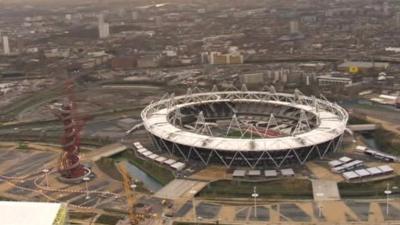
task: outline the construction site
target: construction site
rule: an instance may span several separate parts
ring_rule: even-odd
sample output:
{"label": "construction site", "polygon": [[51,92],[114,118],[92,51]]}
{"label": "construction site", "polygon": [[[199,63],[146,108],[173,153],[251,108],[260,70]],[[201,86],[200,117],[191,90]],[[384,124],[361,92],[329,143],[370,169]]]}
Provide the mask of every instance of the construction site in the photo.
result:
{"label": "construction site", "polygon": [[348,224],[361,225],[400,224],[400,71],[400,2],[392,0],[350,0],[342,1],[312,0],[292,1],[258,0],[235,1],[229,0],[158,1],[92,0],[49,1],[44,0],[2,0],[0,4],[0,181],[0,224],[15,225],[189,225],[212,224],[230,225],[257,224],[285,225]]}
{"label": "construction site", "polygon": [[[31,108],[42,109],[52,119],[41,123],[22,121],[18,123],[4,124],[0,132],[14,133],[19,140],[2,140],[1,145],[1,197],[5,200],[62,202],[67,204],[71,224],[173,224],[201,223],[240,224],[246,223],[259,224],[272,223],[289,224],[342,223],[371,224],[398,220],[400,203],[396,198],[400,165],[396,156],[367,147],[365,137],[358,132],[374,132],[378,127],[365,124],[347,124],[348,114],[344,109],[322,98],[308,97],[297,90],[292,94],[277,94],[272,86],[262,91],[249,91],[245,88],[219,91],[216,87],[207,92],[196,89],[190,90],[177,90],[182,95],[166,94],[154,100],[154,87],[144,88],[141,94],[128,100],[134,102],[136,98],[152,104],[140,108],[137,104],[129,108],[96,114],[86,110],[93,102],[86,97],[76,80],[69,80],[64,83],[57,99],[49,99]],[[164,143],[154,137],[161,137],[160,130],[177,129],[164,138],[175,138],[176,145]],[[222,144],[226,139],[230,143],[241,143],[227,146],[238,151],[231,156],[224,156]],[[189,134],[196,147],[186,152],[181,146]],[[387,205],[384,192],[387,187],[393,193]],[[323,133],[332,140],[326,145],[322,137]],[[100,132],[106,133],[109,138],[102,141]],[[164,123],[156,117],[166,115]],[[207,138],[202,141],[194,141],[194,137]],[[360,184],[366,187],[359,192]],[[275,153],[280,147],[283,153]],[[98,146],[91,144],[104,141]],[[161,86],[156,89],[161,91],[165,88]],[[212,148],[213,142],[220,144]],[[169,113],[159,113],[165,110]]]}

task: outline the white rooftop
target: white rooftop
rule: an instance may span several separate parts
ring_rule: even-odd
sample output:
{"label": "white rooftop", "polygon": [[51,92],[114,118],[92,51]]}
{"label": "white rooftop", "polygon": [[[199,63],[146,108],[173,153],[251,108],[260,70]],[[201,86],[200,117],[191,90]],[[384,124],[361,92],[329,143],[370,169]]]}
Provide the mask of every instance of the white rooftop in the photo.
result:
{"label": "white rooftop", "polygon": [[294,176],[295,174],[293,170],[294,169],[289,168],[287,169],[281,169],[280,171],[283,176]]}
{"label": "white rooftop", "polygon": [[233,175],[231,176],[236,177],[244,177],[246,173],[246,171],[244,170],[234,170]]}
{"label": "white rooftop", "polygon": [[183,169],[184,169],[185,165],[185,164],[181,162],[177,162],[173,164],[172,163],[171,167],[179,171]]}
{"label": "white rooftop", "polygon": [[341,166],[342,167],[345,169],[350,169],[354,167],[360,166],[364,163],[363,162],[359,160],[355,160],[350,162],[349,162]]}
{"label": "white rooftop", "polygon": [[149,151],[145,151],[141,153],[143,154],[141,155],[147,156],[152,155],[150,154],[154,154],[153,153]]}
{"label": "white rooftop", "polygon": [[147,156],[148,158],[153,160],[159,157],[160,156],[156,154],[152,154]]}
{"label": "white rooftop", "polygon": [[345,172],[342,174],[345,179],[347,180],[354,179],[359,177],[359,175],[352,171],[348,171],[350,172]]}
{"label": "white rooftop", "polygon": [[338,167],[334,167],[333,166],[332,171],[337,173],[345,169],[343,166],[336,166]]}
{"label": "white rooftop", "polygon": [[383,172],[386,173],[395,171],[393,169],[393,168],[388,165],[384,165],[376,167]]}
{"label": "white rooftop", "polygon": [[161,156],[155,159],[156,161],[161,163],[166,161],[168,159],[165,157]]}
{"label": "white rooftop", "polygon": [[169,159],[163,162],[166,163],[164,164],[171,165],[175,163],[177,161],[173,159]]}
{"label": "white rooftop", "polygon": [[137,152],[142,153],[148,151],[147,149],[143,148],[138,148]]}
{"label": "white rooftop", "polygon": [[261,175],[261,171],[259,170],[249,170],[248,173],[249,176],[260,176]]}
{"label": "white rooftop", "polygon": [[332,160],[334,161],[330,161],[328,164],[332,167],[336,167],[343,164],[343,162],[338,160]]}
{"label": "white rooftop", "polygon": [[376,167],[372,167],[370,168],[365,169],[372,175],[377,175],[382,173],[383,172]]}
{"label": "white rooftop", "polygon": [[357,169],[359,170],[355,170],[354,172],[361,177],[365,177],[371,175],[368,170],[364,169]]}
{"label": "white rooftop", "polygon": [[277,171],[275,170],[265,170],[264,173],[265,176],[268,177],[276,177],[277,175]]}
{"label": "white rooftop", "polygon": [[376,62],[358,61],[347,61],[343,63],[337,66],[340,67],[351,67],[353,66],[363,68],[373,68],[380,67],[387,68],[389,65],[389,63],[381,62]]}
{"label": "white rooftop", "polygon": [[362,146],[358,145],[357,147],[356,145],[356,150],[359,151],[364,151],[368,149],[366,146]]}
{"label": "white rooftop", "polygon": [[348,157],[345,156],[340,158],[339,157],[339,161],[341,161],[345,163],[352,161],[352,159]]}
{"label": "white rooftop", "polygon": [[30,202],[4,201],[0,201],[0,224],[5,225],[53,225],[57,215],[62,205],[59,203]]}
{"label": "white rooftop", "polygon": [[137,148],[139,148],[144,147],[140,144],[142,143],[136,142],[134,142],[134,146]]}

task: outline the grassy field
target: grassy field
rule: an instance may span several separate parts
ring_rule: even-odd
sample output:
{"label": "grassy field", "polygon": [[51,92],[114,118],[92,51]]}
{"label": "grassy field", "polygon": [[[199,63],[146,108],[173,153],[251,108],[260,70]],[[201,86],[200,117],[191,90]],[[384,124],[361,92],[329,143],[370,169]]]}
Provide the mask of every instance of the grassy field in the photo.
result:
{"label": "grassy field", "polygon": [[[400,176],[396,177],[388,180],[378,181],[363,183],[346,183],[344,182],[338,183],[338,186],[341,197],[346,198],[350,198],[379,197],[383,197],[385,196],[384,191],[389,183],[390,187],[400,187]],[[400,189],[395,189],[397,190],[392,190],[394,194],[399,195],[400,193]]]}
{"label": "grassy field", "polygon": [[[379,128],[373,132],[369,133],[370,138],[375,140],[375,144],[376,143],[379,150],[392,154],[396,155],[400,155],[400,139],[396,134],[386,130],[382,128]],[[370,123],[368,121],[361,118],[350,117],[349,122],[351,124],[366,124]]]}
{"label": "grassy field", "polygon": [[[216,224],[218,223],[215,222],[207,222],[209,223],[201,222],[196,222],[198,223],[191,222],[193,223],[187,222],[174,222],[173,225],[203,225],[212,224]],[[219,225],[230,225],[228,224],[223,224],[219,223],[218,224]]]}
{"label": "grassy field", "polygon": [[251,137],[255,139],[260,138],[262,138],[256,133],[254,131],[252,135],[250,132],[245,133],[243,137],[242,138],[242,133],[238,130],[231,130],[228,134],[227,136],[230,138],[237,138],[250,139]]}
{"label": "grassy field", "polygon": [[376,143],[378,146],[382,151],[396,155],[400,155],[400,138],[395,134],[391,132],[387,131],[383,129],[378,129],[372,134],[374,138]]}
{"label": "grassy field", "polygon": [[[119,171],[116,164],[115,160],[111,158],[102,158],[96,162],[96,164],[99,168],[101,170],[110,177],[118,181],[122,182],[122,176]],[[146,188],[142,182],[135,182],[136,186],[137,184],[136,191],[147,193],[150,193],[150,191]]]}
{"label": "grassy field", "polygon": [[116,224],[119,220],[123,219],[123,216],[114,216],[102,214],[96,221],[96,224],[115,225],[113,224]]}
{"label": "grassy field", "polygon": [[257,191],[261,198],[297,198],[304,199],[312,198],[312,186],[310,180],[301,179],[290,178],[286,179],[272,181],[254,182],[231,181],[227,180],[217,181],[212,183],[206,188],[202,190],[199,194],[200,197],[204,197],[209,198],[217,197],[236,198],[249,197],[253,191],[254,186],[257,186]]}
{"label": "grassy field", "polygon": [[100,160],[96,161],[96,165],[100,168],[99,169],[110,177],[116,180],[121,181],[122,181],[122,177],[113,159],[111,158],[101,158]]}
{"label": "grassy field", "polygon": [[174,179],[174,177],[173,173],[169,170],[153,162],[145,160],[143,160],[135,156],[135,154],[131,151],[125,151],[118,156],[118,158],[124,158],[137,167],[152,177],[160,183],[160,184],[165,185],[167,184]]}

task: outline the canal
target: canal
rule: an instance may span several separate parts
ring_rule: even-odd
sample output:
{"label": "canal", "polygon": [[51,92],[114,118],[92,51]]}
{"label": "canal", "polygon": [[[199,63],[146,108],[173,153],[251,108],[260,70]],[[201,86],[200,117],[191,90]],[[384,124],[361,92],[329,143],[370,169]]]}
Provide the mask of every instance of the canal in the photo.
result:
{"label": "canal", "polygon": [[129,172],[131,177],[135,180],[138,180],[143,183],[144,187],[150,191],[152,192],[156,192],[162,188],[162,185],[152,177],[144,172],[140,169],[134,165],[125,160],[124,161],[124,162],[128,171]]}

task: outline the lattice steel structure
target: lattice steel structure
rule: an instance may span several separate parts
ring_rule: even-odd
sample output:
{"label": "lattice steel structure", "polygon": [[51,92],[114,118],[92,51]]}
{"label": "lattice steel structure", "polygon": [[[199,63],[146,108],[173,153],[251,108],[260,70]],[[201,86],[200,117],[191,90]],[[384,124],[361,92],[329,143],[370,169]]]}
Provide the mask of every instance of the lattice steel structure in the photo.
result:
{"label": "lattice steel structure", "polygon": [[62,121],[64,129],[64,133],[62,139],[62,143],[63,151],[61,154],[59,161],[58,170],[61,174],[63,178],[72,180],[75,179],[79,180],[82,177],[89,174],[90,170],[84,167],[80,162],[79,151],[80,153],[80,131],[82,130],[84,122],[83,119],[77,117],[75,110],[75,103],[73,99],[73,82],[66,82],[66,90],[69,96],[65,99],[63,103],[59,104],[55,104],[51,106],[52,112]]}
{"label": "lattice steel structure", "polygon": [[252,168],[267,167],[274,167],[278,168],[293,163],[302,164],[312,158],[323,158],[327,153],[336,151],[342,142],[349,114],[341,107],[326,100],[313,97],[304,96],[300,91],[296,90],[294,94],[278,93],[272,88],[267,92],[249,91],[244,87],[240,90],[218,92],[214,87],[212,92],[202,93],[194,93],[190,88],[185,96],[165,95],[161,100],[152,103],[143,110],[141,114],[144,124],[158,150],[181,158],[186,161],[195,160],[205,165],[218,164],[228,167],[248,167]]}

